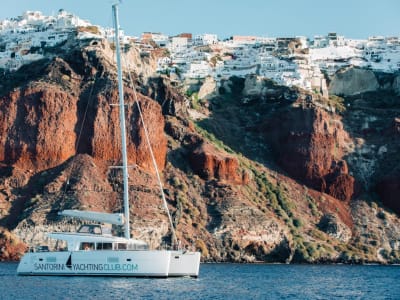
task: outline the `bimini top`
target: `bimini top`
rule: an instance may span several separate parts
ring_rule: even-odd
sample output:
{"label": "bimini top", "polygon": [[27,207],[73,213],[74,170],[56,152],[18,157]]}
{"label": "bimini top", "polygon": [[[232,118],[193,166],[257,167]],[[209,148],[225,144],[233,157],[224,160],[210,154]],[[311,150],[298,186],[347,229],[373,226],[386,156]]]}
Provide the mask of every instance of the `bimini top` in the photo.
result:
{"label": "bimini top", "polygon": [[126,222],[125,221],[123,214],[119,213],[106,213],[90,211],[68,210],[64,210],[62,211],[57,214],[64,216],[74,217],[85,220],[93,221],[110,224],[118,225],[122,225]]}

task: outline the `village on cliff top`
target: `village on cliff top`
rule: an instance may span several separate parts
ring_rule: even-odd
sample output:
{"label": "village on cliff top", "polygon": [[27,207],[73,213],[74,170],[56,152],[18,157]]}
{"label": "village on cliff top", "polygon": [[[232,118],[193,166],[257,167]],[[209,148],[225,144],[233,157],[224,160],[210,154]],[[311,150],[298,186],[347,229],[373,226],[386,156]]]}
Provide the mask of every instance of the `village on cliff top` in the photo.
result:
{"label": "village on cliff top", "polygon": [[[158,57],[155,72],[169,75],[174,80],[179,82],[188,79],[203,79],[211,76],[218,84],[221,80],[234,76],[241,77],[253,75],[274,80],[279,85],[296,86],[328,96],[326,75],[331,76],[341,69],[351,66],[387,73],[393,73],[400,70],[400,37],[373,36],[365,40],[346,38],[335,33],[329,33],[325,36],[315,36],[312,40],[305,37],[281,37],[233,36],[222,41],[214,34],[203,34],[194,36],[190,33],[183,33],[172,37],[159,33],[145,32],[140,38],[124,35],[121,29],[121,42],[127,46],[132,45],[138,48],[142,56],[149,56],[156,49],[166,49]],[[69,39],[76,37],[80,40],[97,40],[106,39],[111,42],[113,38],[113,29],[106,29],[93,25],[61,9],[53,16],[44,16],[40,11],[28,11],[17,17],[0,21],[0,68],[5,72],[17,71],[21,66],[46,57],[46,48],[55,47],[64,43]]]}

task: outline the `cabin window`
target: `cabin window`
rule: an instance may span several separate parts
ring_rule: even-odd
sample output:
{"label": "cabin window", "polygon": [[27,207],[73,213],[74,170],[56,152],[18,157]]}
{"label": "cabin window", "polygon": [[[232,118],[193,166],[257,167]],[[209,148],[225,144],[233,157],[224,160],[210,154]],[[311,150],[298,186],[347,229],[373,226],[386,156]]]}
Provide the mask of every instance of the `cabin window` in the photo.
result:
{"label": "cabin window", "polygon": [[78,232],[80,233],[97,234],[102,234],[102,232],[100,226],[96,225],[83,225],[79,228]]}
{"label": "cabin window", "polygon": [[120,250],[126,250],[127,248],[127,244],[125,243],[118,243],[117,245],[117,249]]}
{"label": "cabin window", "polygon": [[97,250],[112,250],[112,243],[97,243]]}
{"label": "cabin window", "polygon": [[86,251],[90,250],[94,250],[94,243],[87,242],[83,242],[82,244],[81,242],[80,249],[80,250],[84,250]]}
{"label": "cabin window", "polygon": [[97,227],[92,227],[90,232],[96,234],[101,234],[102,233],[100,227],[99,227],[95,226]]}
{"label": "cabin window", "polygon": [[87,225],[82,225],[78,231],[80,233],[89,233],[89,226]]}
{"label": "cabin window", "polygon": [[101,229],[101,234],[107,235],[111,235],[112,233],[112,232],[110,227],[102,226]]}
{"label": "cabin window", "polygon": [[37,246],[34,251],[35,252],[47,252],[49,251],[49,247],[47,246]]}
{"label": "cabin window", "polygon": [[130,244],[128,247],[129,250],[148,250],[148,245],[144,244]]}

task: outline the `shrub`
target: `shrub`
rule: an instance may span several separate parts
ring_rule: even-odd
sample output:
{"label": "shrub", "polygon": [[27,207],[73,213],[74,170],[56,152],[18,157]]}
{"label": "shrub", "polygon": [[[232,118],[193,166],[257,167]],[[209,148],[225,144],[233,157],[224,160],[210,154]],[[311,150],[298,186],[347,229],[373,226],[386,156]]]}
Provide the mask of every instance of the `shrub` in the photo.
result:
{"label": "shrub", "polygon": [[336,111],[340,112],[344,112],[346,108],[345,109],[344,99],[338,96],[334,95],[330,95],[329,98],[329,105],[330,105],[335,108]]}
{"label": "shrub", "polygon": [[199,239],[200,240],[196,240],[195,245],[196,249],[200,251],[202,254],[202,256],[207,257],[209,256],[209,253],[207,248],[203,240]]}
{"label": "shrub", "polygon": [[303,225],[302,221],[300,219],[296,218],[294,219],[293,220],[293,225],[298,228],[302,227]]}
{"label": "shrub", "polygon": [[382,211],[380,211],[377,213],[377,217],[383,220],[387,219],[386,218],[386,215],[384,211],[380,210]]}
{"label": "shrub", "polygon": [[200,104],[198,96],[198,94],[199,93],[195,92],[191,95],[190,100],[191,98],[191,105],[193,109],[198,110],[200,109]]}

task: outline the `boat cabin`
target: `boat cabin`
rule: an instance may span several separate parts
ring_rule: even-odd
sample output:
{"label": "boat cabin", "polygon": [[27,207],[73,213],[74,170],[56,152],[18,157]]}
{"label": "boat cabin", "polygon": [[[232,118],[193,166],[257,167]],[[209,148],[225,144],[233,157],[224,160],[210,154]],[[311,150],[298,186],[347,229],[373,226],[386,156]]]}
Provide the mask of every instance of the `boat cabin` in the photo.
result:
{"label": "boat cabin", "polygon": [[[127,240],[123,238],[112,236],[111,227],[98,224],[84,224],[79,228],[77,232],[80,236],[77,249],[78,250],[88,251],[89,250],[93,251],[112,250],[148,250],[148,245],[144,242],[132,239],[133,240]],[[87,238],[84,237],[87,235]]]}
{"label": "boat cabin", "polygon": [[62,240],[66,242],[66,251],[85,251],[124,250],[148,250],[149,248],[148,244],[142,240],[132,239],[127,239],[123,237],[112,235],[112,226],[101,224],[82,224],[76,232],[53,232],[48,234],[48,237],[58,240]]}
{"label": "boat cabin", "polygon": [[93,251],[114,250],[148,250],[148,245],[144,243],[138,243],[133,241],[123,242],[106,242],[102,241],[98,242],[90,241],[82,241],[79,245],[79,250],[88,251]]}

